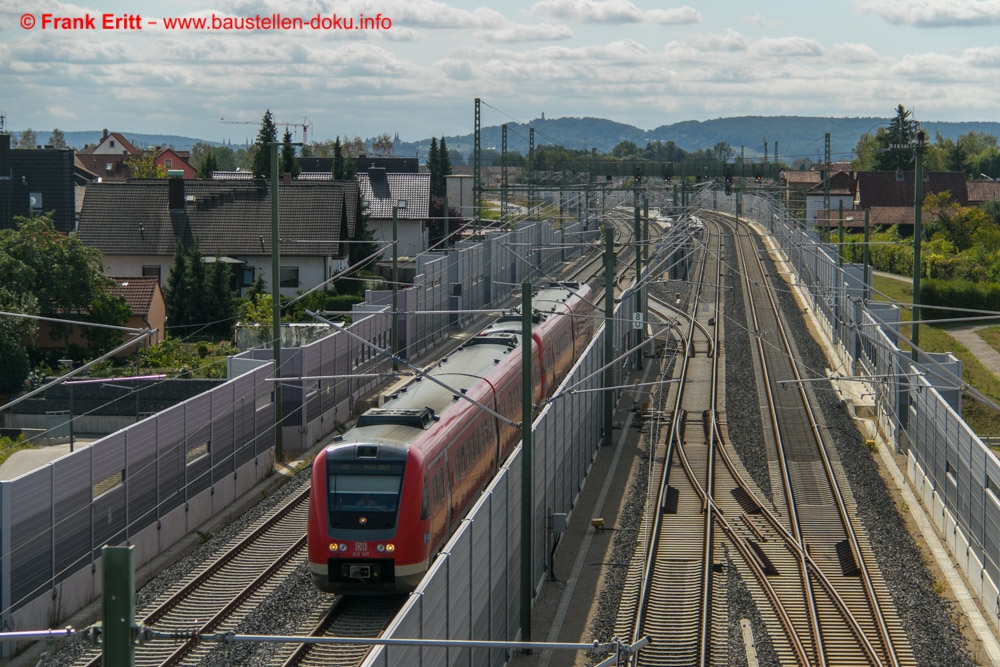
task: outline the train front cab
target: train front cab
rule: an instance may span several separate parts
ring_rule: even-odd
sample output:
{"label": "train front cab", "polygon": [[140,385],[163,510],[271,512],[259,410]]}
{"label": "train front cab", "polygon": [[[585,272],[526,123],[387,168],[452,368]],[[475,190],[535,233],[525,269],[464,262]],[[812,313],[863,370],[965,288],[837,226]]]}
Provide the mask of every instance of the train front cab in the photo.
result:
{"label": "train front cab", "polygon": [[[313,580],[317,587],[328,592],[362,594],[381,594],[413,589],[413,584],[396,565],[402,540],[406,540],[405,519],[401,516],[403,483],[407,457],[405,449],[375,444],[347,443],[329,448],[318,456],[313,468],[313,501],[320,495],[325,501],[323,512],[311,512],[310,541],[317,540],[317,544],[310,546],[310,567]],[[325,563],[318,556],[325,552]],[[326,525],[313,526],[315,521]]]}

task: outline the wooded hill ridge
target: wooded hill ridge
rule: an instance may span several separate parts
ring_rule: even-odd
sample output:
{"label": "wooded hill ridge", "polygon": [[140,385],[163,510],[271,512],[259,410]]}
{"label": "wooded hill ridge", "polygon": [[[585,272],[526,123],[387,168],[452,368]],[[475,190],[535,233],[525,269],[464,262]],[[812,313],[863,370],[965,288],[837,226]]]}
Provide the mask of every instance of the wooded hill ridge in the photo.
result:
{"label": "wooded hill ridge", "polygon": [[[535,128],[535,147],[556,144],[571,149],[589,150],[595,148],[600,153],[609,153],[622,141],[632,141],[641,149],[653,141],[672,142],[687,152],[710,149],[720,142],[729,143],[739,157],[741,149],[749,160],[763,157],[766,141],[769,160],[773,160],[777,141],[779,160],[790,164],[803,158],[818,162],[823,161],[825,133],[831,134],[831,154],[834,161],[851,161],[859,138],[889,124],[891,118],[867,117],[739,116],[700,121],[690,120],[664,125],[649,131],[611,120],[589,117],[568,117],[553,119],[537,119],[524,123],[508,122],[508,151],[527,155],[529,143],[529,128]],[[974,131],[1000,137],[1000,122],[984,121],[947,122],[931,121],[919,123],[933,142],[937,135],[957,141],[959,136]],[[196,143],[218,146],[219,142],[174,135],[141,134],[121,131],[136,146],[169,146],[179,150],[188,150]],[[401,141],[396,147],[396,155],[426,157],[430,142],[429,138],[413,142]],[[101,131],[65,131],[67,145],[78,147],[100,141]],[[482,127],[481,145],[483,149],[501,150],[501,125]],[[449,149],[469,155],[473,147],[473,134],[445,136]],[[51,133],[36,129],[38,144],[45,145]]]}

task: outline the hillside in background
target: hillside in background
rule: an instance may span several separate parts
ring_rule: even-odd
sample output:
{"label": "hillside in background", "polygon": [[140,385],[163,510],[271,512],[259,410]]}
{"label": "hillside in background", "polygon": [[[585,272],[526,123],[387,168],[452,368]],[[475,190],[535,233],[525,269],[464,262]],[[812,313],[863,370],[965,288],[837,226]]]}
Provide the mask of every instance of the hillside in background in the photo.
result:
{"label": "hillside in background", "polygon": [[[535,145],[555,144],[574,149],[596,149],[600,152],[609,152],[622,140],[634,141],[640,148],[653,141],[672,142],[688,152],[712,147],[719,142],[726,142],[739,153],[743,149],[748,159],[763,156],[765,140],[772,160],[777,142],[780,160],[790,163],[802,157],[822,162],[826,132],[831,135],[831,154],[834,160],[850,161],[860,136],[869,132],[874,133],[879,126],[887,127],[891,119],[873,117],[833,118],[785,116],[744,116],[701,121],[684,121],[647,130],[598,118],[569,118],[534,120],[527,124],[508,123],[508,150],[526,154],[528,149],[529,126],[535,128]],[[953,140],[972,130],[1000,137],[1000,122],[927,122],[920,125],[928,132],[929,141],[934,141],[937,134]],[[499,150],[501,145],[501,130],[499,126],[482,128],[482,147]],[[472,134],[445,137],[450,150],[471,151],[473,142]],[[418,149],[423,156],[429,145],[429,138],[421,142],[405,144],[401,154],[411,155]]]}
{"label": "hillside in background", "polygon": [[[890,119],[873,117],[839,118],[784,116],[742,116],[700,121],[683,121],[647,130],[605,119],[585,117],[579,118],[538,119],[525,123],[508,123],[508,150],[526,155],[528,151],[530,129],[535,128],[535,147],[556,144],[572,149],[590,150],[595,148],[601,153],[608,153],[621,141],[631,141],[641,148],[652,141],[671,142],[688,152],[711,148],[719,142],[726,142],[740,154],[741,149],[749,160],[763,156],[766,141],[769,158],[773,160],[776,141],[780,160],[789,163],[804,157],[815,162],[823,160],[825,133],[831,134],[831,153],[834,160],[850,161],[860,135],[888,125]],[[929,141],[934,141],[937,134],[952,140],[973,130],[1000,137],[1000,122],[924,122],[920,124],[928,133]],[[138,147],[168,146],[178,150],[189,150],[196,142],[222,146],[219,142],[183,136],[120,132]],[[99,141],[102,131],[65,132],[66,142],[76,149]],[[398,155],[426,157],[430,142],[430,137],[416,142],[401,142],[397,149]],[[501,125],[482,127],[482,148],[501,151]],[[470,134],[446,136],[448,148],[470,154],[474,137]],[[38,142],[43,145],[48,142],[50,132],[36,130]],[[254,140],[252,130],[246,140]]]}

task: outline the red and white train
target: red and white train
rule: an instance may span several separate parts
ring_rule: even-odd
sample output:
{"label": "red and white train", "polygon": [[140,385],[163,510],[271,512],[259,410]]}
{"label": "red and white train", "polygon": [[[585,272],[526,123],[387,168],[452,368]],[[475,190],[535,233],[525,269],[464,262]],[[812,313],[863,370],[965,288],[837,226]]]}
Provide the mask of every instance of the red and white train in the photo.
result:
{"label": "red and white train", "polygon": [[[355,594],[407,592],[415,588],[442,547],[522,436],[520,430],[432,381],[418,377],[397,391],[382,407],[370,409],[360,416],[355,427],[323,450],[313,462],[308,530],[308,564],[316,587],[328,592]],[[522,418],[522,316],[515,312],[496,321],[435,366],[428,374],[516,423]],[[591,339],[594,328],[590,287],[573,282],[547,285],[532,295],[532,403],[537,405],[557,387]]]}

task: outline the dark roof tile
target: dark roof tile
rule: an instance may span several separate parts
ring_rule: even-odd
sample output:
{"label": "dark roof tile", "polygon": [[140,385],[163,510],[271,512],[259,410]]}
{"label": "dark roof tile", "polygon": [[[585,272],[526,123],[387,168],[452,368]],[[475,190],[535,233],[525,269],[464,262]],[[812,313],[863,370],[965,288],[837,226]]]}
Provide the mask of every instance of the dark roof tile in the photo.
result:
{"label": "dark roof tile", "polygon": [[[183,180],[184,209],[172,214],[168,201],[169,179],[88,184],[78,231],[81,241],[111,255],[172,255],[178,236],[188,242],[197,237],[203,255],[269,255],[271,243],[271,205],[269,184],[263,180],[243,181]],[[353,181],[308,181],[281,185],[279,198],[282,251],[302,255],[340,255],[344,247],[336,245],[345,221],[349,236],[354,234],[358,207],[358,184]]]}

